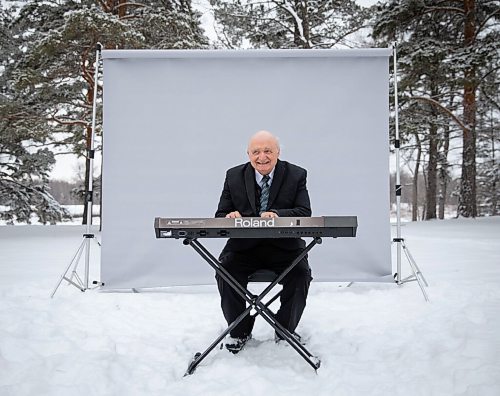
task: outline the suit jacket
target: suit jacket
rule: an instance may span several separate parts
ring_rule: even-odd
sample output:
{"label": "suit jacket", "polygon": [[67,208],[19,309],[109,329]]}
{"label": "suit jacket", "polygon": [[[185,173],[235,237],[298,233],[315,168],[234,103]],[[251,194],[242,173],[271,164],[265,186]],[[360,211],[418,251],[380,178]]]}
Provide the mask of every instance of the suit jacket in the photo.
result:
{"label": "suit jacket", "polygon": [[[274,211],[281,217],[311,217],[310,200],[306,185],[307,171],[302,168],[288,162],[278,160],[270,189],[268,208]],[[225,217],[229,212],[238,211],[244,217],[258,217],[257,191],[258,187],[255,178],[255,171],[249,162],[232,168],[227,171],[223,189],[215,217]],[[289,250],[299,249],[305,247],[305,242],[299,238],[286,238],[284,239],[229,239],[223,251],[228,252],[242,251],[256,247],[260,244],[269,244]]]}

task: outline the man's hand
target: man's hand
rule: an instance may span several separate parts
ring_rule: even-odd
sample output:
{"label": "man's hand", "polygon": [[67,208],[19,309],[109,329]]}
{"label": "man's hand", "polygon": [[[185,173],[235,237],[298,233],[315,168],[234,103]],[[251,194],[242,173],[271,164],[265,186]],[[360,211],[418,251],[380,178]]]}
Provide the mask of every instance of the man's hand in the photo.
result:
{"label": "man's hand", "polygon": [[272,212],[263,212],[261,215],[262,218],[275,218],[279,217],[276,213]]}
{"label": "man's hand", "polygon": [[242,217],[240,213],[238,212],[240,211],[236,211],[228,213],[225,217],[228,218],[238,218]]}

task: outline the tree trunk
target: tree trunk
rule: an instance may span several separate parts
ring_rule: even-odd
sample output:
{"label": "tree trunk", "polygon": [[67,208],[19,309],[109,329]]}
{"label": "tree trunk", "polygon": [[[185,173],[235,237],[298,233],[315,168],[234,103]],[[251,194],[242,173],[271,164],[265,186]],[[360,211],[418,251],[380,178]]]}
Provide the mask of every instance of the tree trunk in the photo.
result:
{"label": "tree trunk", "polygon": [[[421,219],[419,220],[425,220],[425,216],[427,209],[427,203],[425,199],[425,193],[424,195],[424,201],[422,207],[421,215]],[[428,187],[427,186],[427,176],[425,172],[422,173],[424,188]],[[425,153],[424,155],[424,165],[425,163]]]}
{"label": "tree trunk", "polygon": [[[465,69],[464,74],[464,94],[463,107],[464,123],[467,129],[463,130],[463,144],[462,163],[461,178],[458,214],[464,217],[477,217],[476,192],[476,132],[475,128],[476,120],[476,71],[474,66],[470,66]],[[474,42],[476,25],[475,4],[475,0],[464,0],[465,21],[464,36],[464,41],[465,47],[470,47]]]}
{"label": "tree trunk", "polygon": [[437,126],[434,122],[430,124],[429,133],[429,158],[427,168],[426,195],[425,204],[426,202],[425,216],[425,220],[436,219],[436,207],[437,185],[437,160],[438,152],[437,148],[438,144],[438,138],[437,134],[438,130]]}
{"label": "tree trunk", "polygon": [[491,216],[495,216],[499,213],[497,213],[498,200],[497,187],[499,180],[499,172],[498,167],[496,163],[496,159],[495,155],[496,151],[495,144],[495,134],[493,126],[490,128],[491,134],[491,142],[492,164],[492,168],[494,173],[492,183],[491,190],[492,194],[491,205]]}
{"label": "tree trunk", "polygon": [[304,48],[310,48],[310,34],[309,19],[308,8],[308,4],[307,0],[302,0],[301,3],[301,7],[302,15],[301,15],[303,31],[305,41],[304,46]]}
{"label": "tree trunk", "polygon": [[417,133],[415,135],[417,143],[417,155],[414,172],[413,176],[412,197],[412,221],[418,221],[418,181],[421,157],[421,142]]}
{"label": "tree trunk", "polygon": [[[295,11],[297,15],[301,20],[301,25],[299,29],[298,20],[294,20],[294,44],[299,48],[310,48],[309,41],[310,36],[308,14],[308,7],[307,0],[295,0]],[[300,34],[302,29],[302,35]]]}
{"label": "tree trunk", "polygon": [[119,18],[120,19],[124,17],[125,17],[126,13],[127,6],[125,5],[124,4],[128,1],[126,0],[119,0],[119,4],[120,6],[118,10],[118,14]]}
{"label": "tree trunk", "polygon": [[449,125],[444,125],[443,148],[440,156],[439,181],[439,186],[438,211],[439,211],[438,215],[439,219],[444,219],[444,215],[445,209],[447,192],[448,180],[448,163],[447,158],[449,150],[450,134],[450,130]]}

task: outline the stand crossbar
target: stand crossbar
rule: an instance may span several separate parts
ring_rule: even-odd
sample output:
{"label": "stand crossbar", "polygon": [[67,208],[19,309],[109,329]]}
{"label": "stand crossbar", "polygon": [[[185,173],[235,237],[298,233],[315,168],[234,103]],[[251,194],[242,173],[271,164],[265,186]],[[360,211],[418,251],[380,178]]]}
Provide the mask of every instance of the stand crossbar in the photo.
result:
{"label": "stand crossbar", "polygon": [[300,342],[297,338],[295,333],[292,333],[278,322],[275,317],[269,306],[279,295],[279,292],[266,303],[262,301],[265,296],[302,260],[315,245],[321,243],[321,238],[315,237],[307,246],[279,276],[267,287],[259,295],[255,295],[238,283],[236,280],[206,248],[196,239],[185,239],[183,243],[192,247],[216,272],[231,288],[247,302],[249,306],[245,309],[241,315],[233,321],[223,333],[219,335],[216,339],[204,352],[195,354],[193,359],[188,366],[185,375],[193,374],[197,367],[203,360],[224,338],[235,327],[248,315],[250,315],[252,310],[256,310],[254,316],[260,315],[311,367],[316,371],[320,366],[321,362],[320,359],[312,355]]}

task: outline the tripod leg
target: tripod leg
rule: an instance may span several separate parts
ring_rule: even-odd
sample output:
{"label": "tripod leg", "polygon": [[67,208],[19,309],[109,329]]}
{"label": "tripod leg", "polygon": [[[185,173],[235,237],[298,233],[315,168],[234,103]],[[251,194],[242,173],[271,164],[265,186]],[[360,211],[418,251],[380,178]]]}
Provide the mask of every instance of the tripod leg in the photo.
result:
{"label": "tripod leg", "polygon": [[77,257],[75,261],[74,260],[74,265],[69,279],[71,280],[75,277],[83,289],[83,283],[79,277],[76,271],[82,255],[86,244],[88,244],[87,240],[85,239],[84,239],[80,248],[79,252],[77,252]]}
{"label": "tripod leg", "polygon": [[427,288],[429,286],[425,278],[419,268],[410,251],[407,246],[403,243],[406,252],[410,262],[412,263],[416,270],[416,273],[420,276],[424,283]]}
{"label": "tripod leg", "polygon": [[409,255],[409,251],[408,251],[406,246],[403,242],[403,249],[410,265],[410,267],[414,275],[414,277],[418,284],[423,294],[426,301],[429,302],[429,299],[427,294],[424,288],[421,277],[420,276],[420,272],[417,272],[417,268],[415,268],[414,264],[415,264],[412,260],[411,255]]}
{"label": "tripod leg", "polygon": [[[74,272],[79,259],[83,251],[85,240],[83,240],[75,254],[66,269],[62,274],[58,282],[51,295],[52,299],[58,289],[63,280],[65,279],[69,281],[66,277],[66,275],[73,263],[75,262],[75,266],[73,270],[73,272]],[[72,283],[76,286],[81,289],[81,287],[71,282]],[[77,258],[78,255],[78,260]]]}

